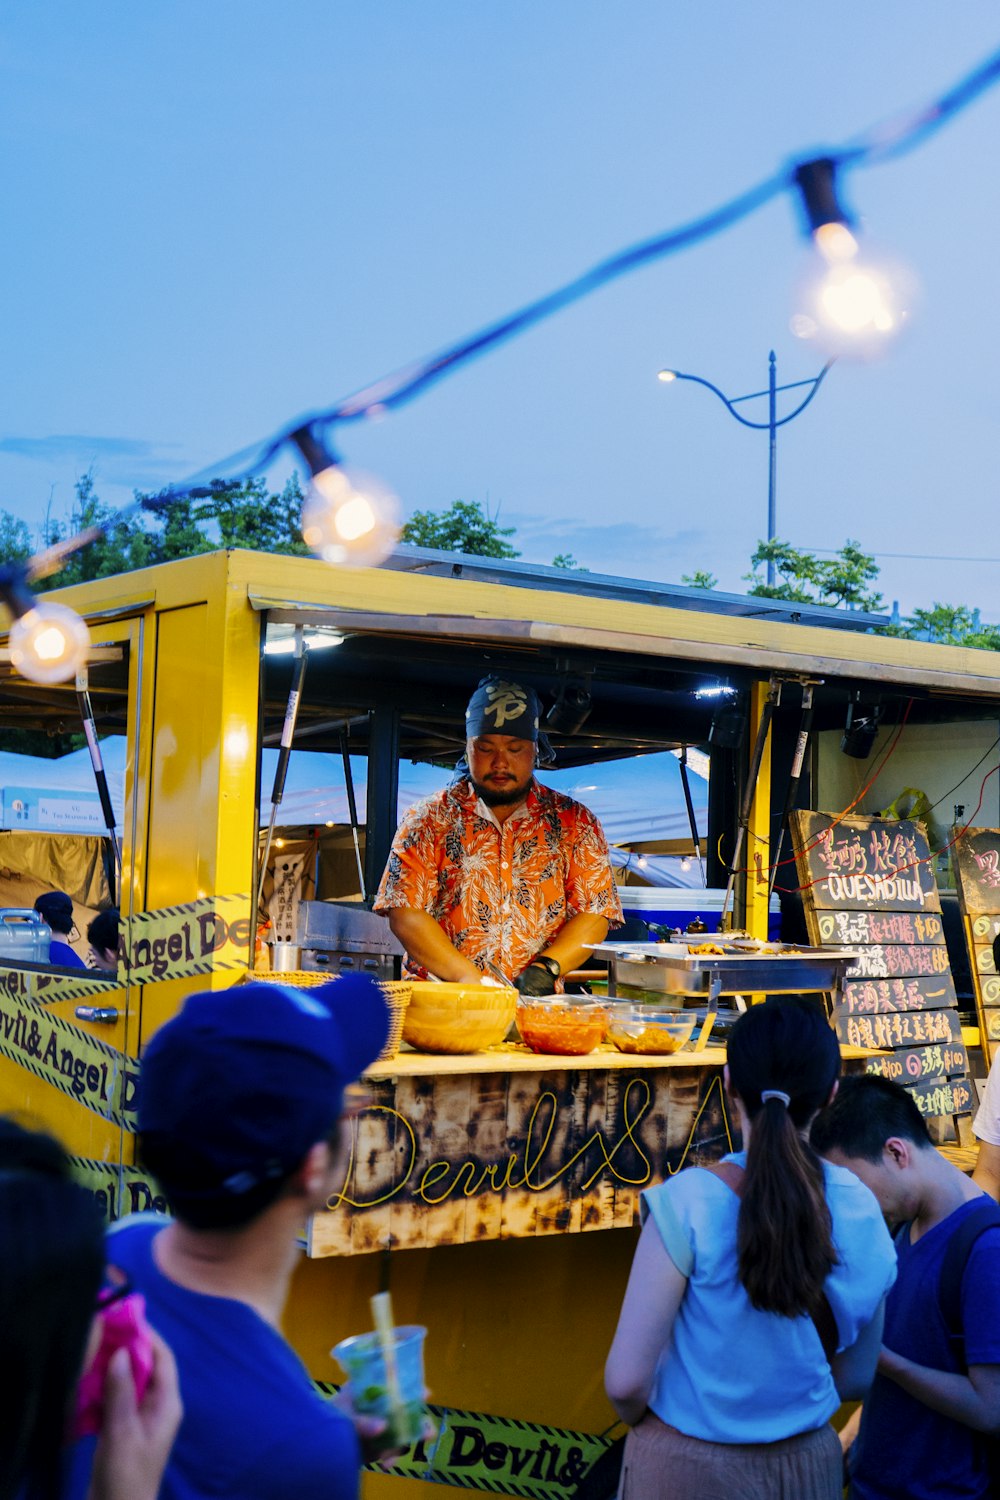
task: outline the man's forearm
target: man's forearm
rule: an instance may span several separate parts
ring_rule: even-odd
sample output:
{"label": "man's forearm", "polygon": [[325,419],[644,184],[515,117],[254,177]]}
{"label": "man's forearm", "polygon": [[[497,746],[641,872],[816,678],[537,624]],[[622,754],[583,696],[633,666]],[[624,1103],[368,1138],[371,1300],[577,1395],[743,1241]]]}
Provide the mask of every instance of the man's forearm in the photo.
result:
{"label": "man's forearm", "polygon": [[459,952],[450,941],[437,921],[427,912],[411,908],[395,908],[387,914],[391,929],[403,945],[411,959],[441,980],[463,983],[480,983],[482,976],[477,966]]}
{"label": "man's forearm", "polygon": [[996,1402],[987,1400],[977,1389],[969,1376],[935,1369],[917,1364],[883,1346],[878,1365],[878,1372],[892,1380],[924,1405],[976,1431],[994,1432],[997,1422]]}
{"label": "man's forearm", "polygon": [[602,942],[608,931],[608,921],[604,917],[589,913],[580,913],[568,920],[558,934],[540,950],[557,961],[563,975],[577,967],[584,958],[590,957],[590,945]]}

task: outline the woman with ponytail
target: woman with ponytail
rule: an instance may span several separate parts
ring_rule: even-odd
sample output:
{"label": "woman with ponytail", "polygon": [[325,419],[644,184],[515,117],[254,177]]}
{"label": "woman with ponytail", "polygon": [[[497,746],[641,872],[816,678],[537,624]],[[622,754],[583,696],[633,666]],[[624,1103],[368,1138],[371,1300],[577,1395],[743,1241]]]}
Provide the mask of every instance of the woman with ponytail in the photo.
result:
{"label": "woman with ponytail", "polygon": [[842,1452],[829,1420],[843,1399],[860,1399],[873,1379],[880,1344],[884,1297],[895,1275],[895,1254],[875,1198],[854,1175],[820,1160],[807,1144],[810,1122],[836,1091],[840,1060],[837,1038],[818,1008],[794,999],[751,1007],[731,1029],[724,1084],[742,1133],[743,1150],[711,1168],[689,1168],[641,1195],[644,1224],[606,1370],[606,1389],[621,1419],[631,1425],[623,1463],[622,1500],[841,1500]]}

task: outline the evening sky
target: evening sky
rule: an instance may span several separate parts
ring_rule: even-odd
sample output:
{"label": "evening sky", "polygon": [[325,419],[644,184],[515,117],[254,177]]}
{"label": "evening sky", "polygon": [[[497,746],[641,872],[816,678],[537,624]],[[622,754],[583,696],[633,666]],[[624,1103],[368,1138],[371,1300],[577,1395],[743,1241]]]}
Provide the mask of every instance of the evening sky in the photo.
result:
{"label": "evening sky", "polygon": [[[8,1],[0,18],[0,104],[7,220],[0,246],[6,376],[0,432],[0,505],[31,521],[70,506],[74,479],[92,467],[99,495],[115,503],[183,477],[550,290],[614,251],[696,217],[800,157],[814,156],[879,120],[934,97],[1000,46],[1000,14],[992,0],[841,0],[837,7],[774,0],[332,0]],[[808,379],[824,358],[789,332],[790,293],[804,253],[794,204],[786,194],[719,236],[613,285],[447,380],[390,419],[342,434],[345,456],[385,477],[410,511],[477,499],[499,513],[529,562],[568,552],[593,570],[674,582],[701,566],[735,592],[766,519],[767,436],[742,429],[705,390],[655,380],[664,364],[705,375],[734,396],[763,388],[773,347],[781,382]],[[805,548],[836,549],[850,536],[879,557],[887,603],[965,602],[998,619],[996,497],[1000,89],[992,90],[909,156],[850,174],[844,194],[879,241],[910,261],[923,284],[919,309],[903,342],[878,365],[837,365],[809,410],[778,436],[778,534]]]}

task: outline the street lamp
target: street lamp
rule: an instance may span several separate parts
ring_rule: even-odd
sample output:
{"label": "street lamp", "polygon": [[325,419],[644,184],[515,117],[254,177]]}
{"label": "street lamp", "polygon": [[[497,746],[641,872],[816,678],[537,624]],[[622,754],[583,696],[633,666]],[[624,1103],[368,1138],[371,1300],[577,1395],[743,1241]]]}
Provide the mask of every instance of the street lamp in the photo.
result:
{"label": "street lamp", "polygon": [[[835,360],[831,358],[813,379],[781,385],[776,385],[776,357],[773,349],[769,354],[769,384],[767,389],[736,398],[729,398],[712,382],[702,377],[672,369],[664,369],[658,372],[658,379],[665,383],[680,380],[690,381],[705,387],[719,398],[733,417],[743,425],[759,430],[768,430],[769,437],[767,541],[774,541],[776,534],[776,430],[799,415],[810,404]],[[790,413],[779,419],[776,413],[776,397],[780,392],[809,386],[808,394]],[[746,418],[735,409],[738,404],[768,396],[768,421],[756,422]],[[767,559],[767,583],[769,587],[775,584],[775,566],[772,558]]]}

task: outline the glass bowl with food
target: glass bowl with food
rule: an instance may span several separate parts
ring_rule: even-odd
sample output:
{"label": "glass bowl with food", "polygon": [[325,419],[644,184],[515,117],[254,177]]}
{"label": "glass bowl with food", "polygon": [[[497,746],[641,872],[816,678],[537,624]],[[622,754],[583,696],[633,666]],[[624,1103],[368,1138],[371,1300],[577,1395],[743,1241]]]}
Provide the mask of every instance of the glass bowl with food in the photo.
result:
{"label": "glass bowl with food", "polygon": [[517,1029],[523,1043],[533,1051],[541,1054],[575,1056],[589,1054],[604,1040],[608,1019],[608,1005],[589,996],[554,995],[531,998],[525,997],[518,1002],[515,1016]]}
{"label": "glass bowl with food", "polygon": [[632,1054],[668,1055],[678,1051],[691,1040],[698,1017],[694,1010],[669,1010],[661,1005],[634,1003],[620,1003],[611,1008],[607,1036],[619,1051]]}

